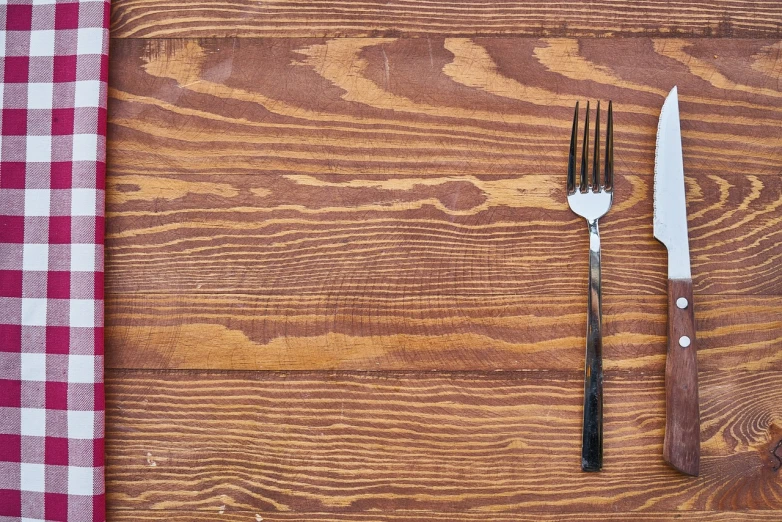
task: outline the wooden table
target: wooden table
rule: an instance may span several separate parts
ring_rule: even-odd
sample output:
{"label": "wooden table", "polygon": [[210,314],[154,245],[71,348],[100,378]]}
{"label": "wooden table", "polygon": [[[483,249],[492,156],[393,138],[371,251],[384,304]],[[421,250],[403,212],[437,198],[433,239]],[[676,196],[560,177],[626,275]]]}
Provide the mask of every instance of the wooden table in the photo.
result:
{"label": "wooden table", "polygon": [[[114,0],[112,14],[107,195],[106,321],[108,502],[111,521],[414,520],[629,521],[779,521],[782,517],[782,279],[782,5],[777,2],[568,2],[474,1]],[[663,464],[666,254],[652,236],[653,164],[657,116],[671,86],[679,85],[698,332],[702,431],[701,477],[679,475]],[[576,99],[614,102],[616,133],[616,196],[614,208],[602,221],[605,353],[605,471],[585,475],[579,467],[588,248],[587,227],[566,207],[565,178],[569,132]]]}

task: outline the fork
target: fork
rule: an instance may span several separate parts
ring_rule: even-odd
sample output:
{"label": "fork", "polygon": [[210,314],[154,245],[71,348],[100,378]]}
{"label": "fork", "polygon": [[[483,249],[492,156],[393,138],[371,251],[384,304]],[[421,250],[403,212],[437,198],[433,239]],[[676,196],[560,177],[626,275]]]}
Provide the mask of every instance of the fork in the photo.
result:
{"label": "fork", "polygon": [[592,176],[587,177],[589,125],[589,101],[587,103],[578,186],[575,179],[578,119],[579,106],[577,101],[574,115],[569,154],[567,186],[569,207],[576,214],[586,219],[590,236],[589,278],[585,367],[584,399],[581,466],[583,471],[599,471],[602,466],[603,448],[602,410],[603,403],[601,280],[601,258],[598,219],[604,216],[611,207],[613,196],[613,126],[612,105],[609,101],[606,135],[605,168],[602,183],[599,176],[600,164],[599,136],[600,132],[600,104],[598,100],[596,115]]}

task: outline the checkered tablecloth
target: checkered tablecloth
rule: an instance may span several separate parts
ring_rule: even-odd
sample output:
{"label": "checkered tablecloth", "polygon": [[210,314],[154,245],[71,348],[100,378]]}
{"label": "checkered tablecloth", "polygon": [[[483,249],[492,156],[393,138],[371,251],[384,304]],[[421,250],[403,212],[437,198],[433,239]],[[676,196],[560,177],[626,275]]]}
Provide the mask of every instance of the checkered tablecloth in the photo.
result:
{"label": "checkered tablecloth", "polygon": [[0,521],[16,520],[81,521],[105,520],[104,483],[103,298],[103,247],[106,109],[109,3],[104,1],[0,0],[0,231]]}

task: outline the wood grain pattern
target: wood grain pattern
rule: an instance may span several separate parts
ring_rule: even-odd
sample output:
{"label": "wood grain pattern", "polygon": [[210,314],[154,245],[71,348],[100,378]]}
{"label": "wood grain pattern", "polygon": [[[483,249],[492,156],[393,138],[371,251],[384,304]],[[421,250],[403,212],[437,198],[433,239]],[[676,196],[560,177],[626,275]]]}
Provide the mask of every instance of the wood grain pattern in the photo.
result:
{"label": "wood grain pattern", "polygon": [[114,173],[158,175],[194,174],[258,176],[263,173],[309,175],[338,174],[437,177],[493,174],[519,177],[525,175],[564,175],[572,112],[576,99],[613,99],[615,109],[617,175],[651,180],[657,119],[664,97],[674,84],[679,87],[686,172],[693,176],[738,174],[779,178],[782,155],[782,94],[779,89],[779,40],[530,39],[504,38],[378,39],[316,39],[114,40],[112,78],[109,136]]}
{"label": "wood grain pattern", "polygon": [[771,1],[721,0],[710,2],[685,1],[673,3],[656,0],[640,2],[623,0],[597,3],[567,2],[550,3],[515,0],[502,2],[494,1],[353,0],[331,1],[270,0],[260,3],[247,0],[234,0],[218,3],[205,0],[187,3],[159,0],[115,0],[112,4],[112,36],[123,38],[135,37],[222,36],[401,36],[507,34],[531,36],[633,36],[643,35],[729,37],[779,37],[782,9],[778,3]]}
{"label": "wood grain pattern", "polygon": [[[277,370],[396,370],[415,369],[466,370],[531,369],[574,370],[583,366],[586,305],[586,296],[546,298],[503,296],[396,298],[378,295],[355,297],[335,292],[327,296],[300,296],[116,294],[107,301],[107,368]],[[782,370],[782,297],[714,296],[696,296],[699,366],[707,370]],[[603,303],[604,337],[604,367],[608,370],[664,371],[666,349],[666,300],[665,296],[637,297],[605,296]]]}
{"label": "wood grain pattern", "polygon": [[703,512],[698,511],[676,512],[658,512],[644,513],[632,512],[610,513],[559,513],[555,514],[537,513],[478,513],[462,512],[457,515],[452,512],[441,513],[429,511],[417,511],[410,513],[311,513],[276,513],[235,510],[221,510],[219,506],[217,510],[205,508],[201,511],[155,510],[113,510],[110,519],[115,522],[139,522],[164,520],[172,522],[191,522],[214,521],[217,513],[221,522],[273,522],[294,521],[347,522],[351,521],[364,522],[386,521],[391,522],[416,522],[421,520],[452,521],[456,518],[463,521],[524,522],[656,522],[681,521],[686,517],[687,522],[778,522],[778,513],[771,511]]}
{"label": "wood grain pattern", "polygon": [[[782,97],[775,88],[774,68],[760,57],[776,51],[772,42],[747,41],[740,48],[717,41],[599,41],[585,40],[445,39],[436,44],[407,40],[344,39],[340,40],[266,40],[115,42],[113,53],[122,64],[135,59],[134,66],[113,70],[108,243],[108,292],[205,292],[302,295],[344,294],[370,296],[582,294],[586,234],[565,204],[563,182],[572,102],[581,96],[612,97],[616,106],[617,204],[605,221],[605,294],[665,293],[664,250],[651,237],[653,151],[657,112],[668,86],[676,80],[681,94],[696,293],[781,294],[782,222]],[[746,53],[757,58],[741,66],[741,84],[734,67]],[[628,61],[607,69],[608,58],[618,54]],[[561,279],[562,268],[574,271],[575,285]],[[649,74],[649,69],[669,71],[669,78]]]}
{"label": "wood grain pattern", "polygon": [[379,373],[159,372],[114,370],[108,375],[108,493],[110,502],[134,509],[150,509],[305,513],[431,512],[528,513],[773,509],[782,508],[782,483],[779,479],[782,402],[779,372],[704,372],[701,379],[703,436],[702,476],[692,480],[665,466],[661,457],[664,422],[663,378],[661,373],[607,372],[605,382],[605,460],[602,474],[584,474],[579,471],[582,377],[581,372],[439,373]]}
{"label": "wood grain pattern", "polygon": [[[228,0],[224,3],[116,0],[112,6],[107,199],[106,287],[108,500],[111,520],[386,520],[653,521],[684,519],[700,522],[772,521],[782,512],[782,217],[781,5],[771,2],[663,3],[659,1],[591,4],[469,1],[313,2]],[[696,304],[702,407],[702,473],[695,481],[679,475],[662,462],[666,307],[665,250],[652,239],[652,176],[656,122],[664,96],[674,84],[679,85]],[[616,129],[617,203],[604,221],[605,472],[587,475],[579,471],[588,234],[564,200],[564,173],[573,104],[588,99],[614,100]],[[620,35],[640,38],[552,38]],[[720,38],[680,39],[693,34]]]}
{"label": "wood grain pattern", "polygon": [[[207,292],[308,296],[338,293],[358,297],[424,298],[433,296],[586,295],[588,236],[584,223],[567,208],[564,179],[556,176],[517,177],[453,176],[438,178],[313,176],[305,175],[148,176],[115,174],[109,181],[109,219],[107,234],[108,293]],[[697,174],[689,178],[690,240],[695,293],[782,294],[782,177]],[[652,181],[650,177],[627,176],[616,180],[616,205],[602,221],[605,266],[604,295],[666,294],[667,252],[652,236]],[[572,280],[562,279],[563,270],[572,275]]]}

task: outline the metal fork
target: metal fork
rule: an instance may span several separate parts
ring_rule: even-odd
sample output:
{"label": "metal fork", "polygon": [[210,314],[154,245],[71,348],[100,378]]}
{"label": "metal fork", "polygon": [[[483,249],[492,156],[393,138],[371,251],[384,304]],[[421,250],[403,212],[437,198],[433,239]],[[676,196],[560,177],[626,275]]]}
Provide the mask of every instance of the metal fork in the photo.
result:
{"label": "metal fork", "polygon": [[583,471],[599,471],[602,466],[602,398],[603,382],[602,359],[601,270],[600,238],[598,228],[598,219],[604,216],[611,207],[613,196],[613,126],[612,105],[609,101],[606,137],[605,168],[602,183],[599,176],[600,164],[599,136],[600,102],[597,106],[592,173],[587,179],[589,124],[589,101],[587,105],[581,159],[579,185],[575,180],[578,118],[579,106],[577,101],[573,123],[569,155],[567,185],[569,206],[574,213],[586,219],[590,238],[589,277],[585,370],[584,399],[581,466]]}

